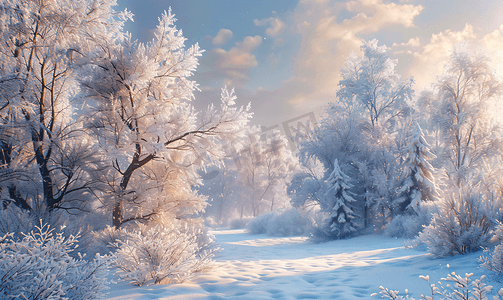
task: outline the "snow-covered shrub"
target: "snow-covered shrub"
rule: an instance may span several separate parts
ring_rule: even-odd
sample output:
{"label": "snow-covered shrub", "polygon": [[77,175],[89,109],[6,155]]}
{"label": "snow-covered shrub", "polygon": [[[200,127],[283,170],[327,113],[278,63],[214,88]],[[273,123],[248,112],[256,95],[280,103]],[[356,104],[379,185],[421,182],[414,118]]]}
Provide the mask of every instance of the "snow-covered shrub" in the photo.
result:
{"label": "snow-covered shrub", "polygon": [[104,229],[97,231],[92,231],[92,247],[96,252],[103,253],[113,252],[118,249],[118,241],[123,240],[125,235],[122,230],[118,230],[114,227],[107,225]]}
{"label": "snow-covered shrub", "polygon": [[490,231],[492,226],[492,222],[495,212],[486,207],[487,202],[483,196],[477,193],[460,190],[452,193],[440,201],[439,212],[434,214],[431,224],[425,227],[417,239],[426,244],[430,252],[439,257],[451,256],[458,254],[466,254],[480,250],[482,246],[490,240]]}
{"label": "snow-covered shrub", "polygon": [[492,241],[494,241],[499,243],[503,243],[503,223],[498,222],[498,224],[493,233],[493,236]]}
{"label": "snow-covered shrub", "polygon": [[119,240],[116,244],[117,249],[115,264],[119,269],[116,273],[121,279],[140,286],[150,282],[157,284],[181,282],[195,273],[208,269],[215,253],[218,249],[208,249],[199,245],[200,236],[203,232],[200,226],[184,222],[179,224],[172,223],[163,225],[157,225],[149,228],[142,224],[138,224],[138,230],[130,230],[122,229],[125,240]]}
{"label": "snow-covered shrub", "polygon": [[422,216],[412,215],[397,215],[388,223],[382,233],[386,236],[391,237],[414,238],[423,230],[423,226],[428,224]]}
{"label": "snow-covered shrub", "polygon": [[251,218],[237,218],[235,219],[234,219],[229,222],[229,228],[232,229],[239,229],[246,228],[248,223],[249,222],[253,219]]}
{"label": "snow-covered shrub", "polygon": [[503,275],[503,243],[502,243],[498,245],[497,245],[493,251],[491,253],[489,257],[485,255],[480,257],[480,261],[482,262],[481,266],[490,270],[496,273],[496,274]]}
{"label": "snow-covered shrub", "polygon": [[252,234],[263,234],[267,233],[269,220],[270,221],[277,213],[275,212],[270,212],[272,213],[265,214],[257,217],[250,220],[246,226],[246,229]]}
{"label": "snow-covered shrub", "polygon": [[437,212],[436,209],[436,205],[432,202],[428,203],[424,202],[414,209],[415,213],[411,214],[397,215],[387,224],[383,232],[383,234],[389,237],[394,237],[413,238],[417,237],[419,233],[423,230],[423,227],[429,225],[431,221],[433,214]]}
{"label": "snow-covered shrub", "polygon": [[255,218],[248,223],[247,228],[251,234],[266,234],[270,236],[297,236],[306,233],[312,222],[310,222],[309,218],[302,216],[300,212],[296,209],[291,209],[281,212],[272,212]]}
{"label": "snow-covered shrub", "polygon": [[22,240],[14,239],[12,234],[4,235],[0,240],[0,299],[11,299],[99,299],[104,297],[103,293],[108,283],[106,279],[110,262],[110,257],[97,254],[93,261],[87,261],[80,254],[78,259],[73,258],[68,254],[77,248],[78,236],[70,236],[66,239],[61,232],[57,233],[41,222],[41,226],[35,226],[35,230],[25,235]]}
{"label": "snow-covered shrub", "polygon": [[22,239],[21,232],[30,232],[34,227],[34,222],[32,214],[25,210],[23,210],[18,207],[14,205],[9,205],[4,209],[0,209],[0,236],[3,236],[7,234],[12,233],[14,238],[18,238]]}
{"label": "snow-covered shrub", "polygon": [[[481,282],[485,278],[485,274],[478,279],[472,281],[470,278],[473,274],[465,274],[465,278],[452,272],[453,273],[448,274],[446,278],[441,278],[441,280],[447,282],[445,288],[440,280],[439,283],[439,287],[434,284],[430,284],[431,294],[433,296],[427,296],[421,295],[421,299],[425,299],[430,300],[434,299],[435,295],[439,295],[444,300],[487,300],[489,294],[494,287]],[[380,286],[380,293],[374,293],[370,296],[374,296],[381,294],[381,298],[401,300],[406,299],[415,300],[407,294],[409,290],[405,289],[406,296],[399,295],[399,291],[395,290],[390,290],[384,287]],[[498,291],[498,296],[492,298],[496,300],[503,299],[503,287]],[[422,276],[421,274],[420,278],[429,282],[429,276]]]}
{"label": "snow-covered shrub", "polygon": [[267,225],[267,235],[272,236],[297,236],[305,234],[312,227],[312,223],[310,219],[304,216],[296,209],[290,209],[278,214],[274,215],[269,221]]}
{"label": "snow-covered shrub", "polygon": [[480,260],[481,262],[481,266],[490,270],[494,272],[499,275],[503,275],[503,224],[499,222],[499,224],[496,228],[493,233],[494,235],[491,241],[499,242],[499,245],[497,245],[492,252],[488,250],[486,252],[490,252],[489,256],[485,255],[481,256]]}

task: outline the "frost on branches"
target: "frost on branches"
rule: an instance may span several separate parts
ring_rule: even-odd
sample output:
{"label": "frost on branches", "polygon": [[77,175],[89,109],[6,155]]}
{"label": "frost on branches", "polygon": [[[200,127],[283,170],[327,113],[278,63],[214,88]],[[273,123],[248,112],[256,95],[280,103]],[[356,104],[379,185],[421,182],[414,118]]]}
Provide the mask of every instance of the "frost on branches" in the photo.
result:
{"label": "frost on branches", "polygon": [[[431,300],[436,299],[435,295],[437,295],[443,300],[451,300],[455,299],[460,300],[488,300],[489,293],[493,290],[493,286],[488,285],[482,282],[485,278],[485,274],[478,279],[472,280],[473,273],[468,273],[463,277],[452,272],[438,282],[438,286],[435,284],[430,282],[429,275],[424,276],[422,275],[418,277],[430,283],[430,287],[431,296],[426,295],[421,295],[419,299]],[[405,296],[400,295],[398,290],[390,290],[387,288],[380,286],[379,289],[382,290],[378,293],[374,293],[370,296],[376,296],[380,294],[382,298],[401,300],[414,300],[416,299],[409,296],[407,288],[405,291]],[[497,292],[497,296],[493,296],[493,300],[503,299],[503,287]],[[443,281],[446,283],[444,287]]]}
{"label": "frost on branches", "polygon": [[356,110],[360,110],[370,119],[370,123],[372,128],[379,124],[383,124],[393,118],[401,115],[401,111],[406,101],[411,99],[413,91],[411,87],[413,82],[412,78],[402,82],[399,75],[394,71],[397,61],[389,58],[386,53],[387,49],[386,46],[378,46],[378,41],[374,39],[365,43],[360,47],[364,57],[357,57],[355,53],[351,52],[345,62],[345,66],[341,68],[341,75],[343,79],[339,83],[340,89],[336,94],[346,106]]}
{"label": "frost on branches", "polygon": [[69,255],[77,248],[78,236],[63,237],[63,233],[56,233],[46,225],[41,222],[41,226],[36,226],[35,230],[25,235],[22,240],[13,239],[10,234],[0,238],[0,298],[5,299],[102,299],[108,283],[106,279],[110,262],[110,257],[97,254],[91,262],[86,260],[79,254],[78,260]]}
{"label": "frost on branches", "polygon": [[211,259],[218,249],[209,249],[209,244],[201,245],[201,237],[204,233],[200,227],[193,224],[184,224],[180,225],[172,223],[166,226],[159,225],[149,228],[143,225],[139,226],[138,230],[129,231],[124,229],[120,231],[123,240],[118,240],[114,246],[118,248],[114,265],[119,269],[116,273],[121,279],[139,286],[149,283],[178,283],[197,273],[211,268]]}
{"label": "frost on branches", "polygon": [[[115,0],[37,0],[0,0],[0,101],[0,186],[3,214],[10,214],[0,225],[4,231],[14,220],[42,215],[50,222],[72,217],[72,230],[86,221],[90,231],[103,228],[107,221],[119,229],[128,223],[133,231],[145,224],[148,228],[159,224],[179,234],[178,246],[186,243],[195,249],[187,259],[196,265],[205,263],[211,256],[202,254],[206,237],[200,231],[203,225],[197,217],[206,205],[205,198],[191,189],[200,179],[196,171],[210,162],[219,162],[224,155],[223,140],[241,139],[241,131],[250,119],[249,107],[236,107],[234,90],[222,89],[220,105],[212,105],[203,113],[197,113],[191,104],[197,84],[189,78],[196,69],[202,50],[196,45],[185,49],[183,33],[174,26],[175,19],[171,12],[165,12],[160,19],[152,41],[146,44],[137,43],[123,31],[123,23],[132,17],[130,12],[114,12]],[[158,266],[158,275],[171,270],[167,262]],[[145,239],[156,240],[153,234],[139,230]],[[18,226],[14,231],[25,230]],[[96,224],[87,221],[94,218]],[[105,213],[109,218],[100,218]],[[197,235],[187,233],[197,231]]]}
{"label": "frost on branches", "polygon": [[331,208],[329,218],[329,234],[336,238],[345,238],[356,232],[356,226],[352,221],[355,217],[352,207],[352,203],[356,201],[352,196],[349,190],[352,186],[349,182],[350,178],[341,171],[337,159],[334,162],[334,169],[327,180],[328,188],[326,193],[327,201],[329,201]]}
{"label": "frost on branches", "polygon": [[483,252],[489,252],[489,257],[486,255],[481,256],[480,260],[482,264],[481,266],[492,271],[499,276],[503,276],[503,224],[500,222],[498,222],[498,226],[496,228],[493,232],[493,238],[490,240],[499,243],[495,247],[493,251],[487,249]]}
{"label": "frost on branches", "polygon": [[91,189],[94,184],[90,174],[99,167],[99,157],[90,149],[93,141],[82,129],[82,116],[74,114],[74,106],[79,94],[77,80],[79,67],[85,64],[91,53],[96,50],[97,41],[123,38],[123,22],[132,16],[126,11],[118,13],[111,8],[117,3],[113,0],[96,1],[48,0],[33,1],[23,0],[1,0],[0,5],[0,94],[0,145],[3,165],[0,172],[3,179],[0,188],[9,201],[22,209],[31,211],[45,209],[51,212],[56,209],[75,210],[89,209],[87,203],[92,197]]}
{"label": "frost on branches", "polygon": [[94,58],[92,74],[81,82],[88,94],[87,102],[91,117],[87,123],[99,140],[100,152],[104,153],[104,160],[110,163],[111,168],[99,178],[103,184],[103,207],[112,214],[113,225],[117,228],[130,221],[153,221],[161,219],[186,218],[204,209],[206,200],[191,189],[199,176],[196,171],[209,159],[219,159],[223,157],[222,140],[234,140],[240,137],[240,131],[247,123],[251,115],[248,108],[236,107],[234,92],[223,88],[220,107],[210,106],[204,114],[197,114],[190,102],[194,97],[193,93],[197,86],[195,82],[188,79],[195,70],[202,52],[197,44],[185,50],[183,33],[174,27],[175,18],[170,11],[160,17],[153,41],[146,44],[132,42],[130,36],[121,43],[103,42],[101,51]]}
{"label": "frost on branches", "polygon": [[464,188],[447,194],[440,202],[439,207],[439,212],[433,215],[433,219],[430,225],[426,226],[419,236],[418,239],[426,244],[430,252],[438,257],[443,257],[474,252],[481,250],[481,246],[487,243],[491,237],[492,221],[496,216],[497,210],[492,207],[490,201],[474,187],[470,189]]}
{"label": "frost on branches", "polygon": [[407,211],[418,213],[418,211],[421,201],[433,201],[436,194],[436,188],[434,180],[434,169],[428,160],[437,157],[428,150],[430,148],[419,125],[416,122],[413,126],[412,133],[408,145],[404,148],[408,155],[404,164],[405,170],[405,177],[398,191],[399,195],[393,202],[394,206],[397,207],[399,213],[402,214]]}
{"label": "frost on branches", "polygon": [[502,89],[502,84],[492,68],[491,62],[488,56],[480,52],[472,51],[467,44],[461,44],[456,46],[444,69],[444,74],[438,80],[438,119],[441,138],[442,151],[438,155],[443,158],[446,173],[452,184],[459,186],[468,182],[483,164],[500,154],[502,141],[498,126],[490,117],[493,104],[499,102]]}

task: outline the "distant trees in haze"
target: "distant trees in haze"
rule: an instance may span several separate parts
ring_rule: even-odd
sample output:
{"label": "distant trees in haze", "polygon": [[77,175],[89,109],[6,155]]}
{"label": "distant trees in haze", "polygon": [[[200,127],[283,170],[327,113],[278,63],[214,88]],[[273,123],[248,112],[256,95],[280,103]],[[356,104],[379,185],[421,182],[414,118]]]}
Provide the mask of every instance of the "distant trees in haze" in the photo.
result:
{"label": "distant trees in haze", "polygon": [[[210,204],[215,207],[210,208],[215,218],[215,210],[218,221],[222,221],[220,207],[223,201],[227,201],[226,209],[228,218],[233,216],[241,218],[249,215],[256,217],[262,213],[285,207],[289,201],[286,192],[287,184],[299,164],[290,149],[286,138],[277,131],[272,132],[268,135],[264,134],[255,126],[246,131],[245,137],[241,140],[238,148],[229,150],[229,156],[224,166],[214,169],[209,173],[216,172],[216,176],[202,180],[204,185],[198,189],[210,198]],[[211,186],[211,192],[206,186]]]}

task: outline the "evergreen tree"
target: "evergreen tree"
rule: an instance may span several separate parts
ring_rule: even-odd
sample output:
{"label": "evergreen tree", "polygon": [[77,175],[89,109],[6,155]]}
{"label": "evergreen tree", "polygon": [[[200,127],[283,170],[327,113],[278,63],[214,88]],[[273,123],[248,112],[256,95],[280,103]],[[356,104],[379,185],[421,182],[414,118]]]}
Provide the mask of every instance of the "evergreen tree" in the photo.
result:
{"label": "evergreen tree", "polygon": [[413,126],[412,133],[408,144],[405,149],[409,155],[404,163],[405,171],[405,177],[398,190],[399,195],[394,201],[394,205],[397,209],[400,215],[406,211],[415,211],[419,205],[421,201],[434,200],[436,193],[436,188],[433,175],[434,169],[428,160],[437,157],[429,151],[430,147],[425,138],[419,124],[415,123]]}
{"label": "evergreen tree", "polygon": [[355,217],[351,203],[357,201],[352,197],[352,193],[348,190],[353,186],[349,182],[350,178],[342,172],[337,159],[334,160],[334,169],[327,180],[329,188],[326,194],[330,200],[333,200],[334,205],[330,208],[329,225],[329,231],[332,236],[336,238],[343,238],[347,237],[356,231],[356,226],[353,221]]}

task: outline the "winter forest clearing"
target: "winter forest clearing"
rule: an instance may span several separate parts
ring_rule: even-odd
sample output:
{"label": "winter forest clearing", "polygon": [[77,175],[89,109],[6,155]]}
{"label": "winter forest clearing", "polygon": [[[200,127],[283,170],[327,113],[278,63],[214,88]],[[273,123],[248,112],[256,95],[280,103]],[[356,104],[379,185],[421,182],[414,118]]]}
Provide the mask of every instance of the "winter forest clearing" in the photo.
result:
{"label": "winter forest clearing", "polygon": [[430,282],[435,283],[452,272],[463,275],[470,270],[475,270],[473,278],[480,278],[485,272],[479,269],[476,262],[478,255],[459,256],[438,260],[423,251],[404,249],[403,244],[405,240],[373,235],[366,235],[347,240],[341,240],[318,244],[308,243],[306,237],[278,238],[248,234],[243,230],[225,230],[212,232],[223,249],[214,259],[217,267],[214,271],[199,275],[179,285],[159,286],[151,286],[144,288],[135,288],[121,283],[110,292],[109,299],[294,299],[371,299],[370,294],[379,291],[379,285],[403,291],[407,288],[410,295],[418,299],[421,294],[429,295],[429,284],[418,277],[430,273]]}
{"label": "winter forest clearing", "polygon": [[[123,27],[134,18],[129,10],[117,11],[115,0],[0,0],[0,299],[198,298],[296,298],[344,299],[376,297],[395,299],[464,299],[503,299],[503,137],[500,118],[493,113],[503,94],[503,81],[492,67],[490,52],[467,42],[457,43],[448,54],[442,73],[432,75],[430,86],[415,92],[413,77],[401,79],[388,47],[373,39],[359,41],[359,52],[350,51],[341,70],[337,88],[321,115],[309,113],[293,118],[299,126],[284,126],[285,135],[276,127],[253,126],[253,103],[241,104],[235,90],[224,85],[205,110],[196,109],[198,96],[206,92],[193,78],[204,52],[197,43],[189,47],[170,8],[161,15],[148,43],[137,42]],[[245,50],[258,39],[250,36],[231,50],[246,58]]]}

